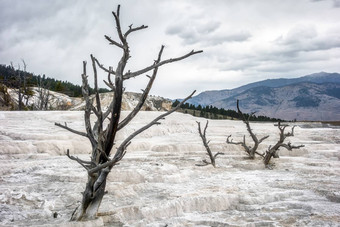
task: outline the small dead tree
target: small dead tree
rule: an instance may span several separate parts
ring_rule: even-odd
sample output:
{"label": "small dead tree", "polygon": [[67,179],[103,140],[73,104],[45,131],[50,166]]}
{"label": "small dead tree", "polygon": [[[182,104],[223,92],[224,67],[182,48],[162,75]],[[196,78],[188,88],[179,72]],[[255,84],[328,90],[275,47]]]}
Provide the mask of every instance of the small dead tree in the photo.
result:
{"label": "small dead tree", "polygon": [[31,96],[33,95],[33,91],[28,87],[27,82],[27,74],[26,70],[27,66],[26,61],[25,63],[24,59],[21,59],[23,63],[23,67],[24,69],[22,79],[23,77],[23,97],[25,100],[25,106],[29,105],[28,104],[28,101]]}
{"label": "small dead tree", "polygon": [[17,75],[15,77],[15,86],[18,90],[16,92],[18,95],[18,110],[22,110],[23,102],[22,85],[22,76],[20,68],[20,64],[18,64],[18,70],[15,70],[15,69],[12,62],[11,61],[11,66],[12,70],[17,72]]}
{"label": "small dead tree", "polygon": [[234,142],[232,141],[234,140],[230,139],[231,135],[228,136],[226,142],[229,144],[241,145],[244,149],[247,154],[248,154],[249,158],[253,159],[255,158],[255,154],[257,154],[263,157],[264,157],[264,154],[257,152],[257,151],[259,144],[269,137],[269,135],[265,136],[260,139],[258,139],[256,135],[253,132],[250,126],[249,120],[251,116],[255,114],[256,113],[253,113],[249,114],[248,118],[243,114],[239,107],[239,100],[237,100],[237,107],[238,113],[243,122],[246,124],[247,131],[248,131],[254,143],[253,147],[247,145],[246,143],[245,134],[242,142]]}
{"label": "small dead tree", "polygon": [[38,87],[38,109],[41,110],[46,110],[48,109],[48,105],[50,96],[50,91],[46,88],[47,86],[47,84],[43,82],[45,82],[45,76],[44,74],[42,78],[41,77],[39,74],[37,81]]}
{"label": "small dead tree", "polygon": [[[126,138],[115,150],[114,155],[111,155],[115,141],[117,132],[129,124],[140,110],[144,103],[155,79],[159,67],[166,64],[182,60],[190,56],[203,52],[201,51],[192,51],[180,57],[165,60],[161,60],[164,46],[161,47],[156,60],[149,66],[143,69],[133,72],[129,71],[125,72],[125,68],[130,57],[130,52],[127,38],[130,34],[148,28],[144,25],[137,27],[130,26],[124,34],[121,28],[120,17],[120,6],[118,5],[116,12],[112,12],[115,20],[119,41],[116,41],[108,36],[105,37],[111,45],[115,46],[122,50],[122,56],[115,70],[111,67],[108,68],[99,63],[95,57],[91,55],[92,66],[94,78],[94,100],[91,99],[89,93],[88,77],[86,71],[86,62],[83,62],[82,89],[83,96],[86,104],[84,112],[84,117],[86,132],[83,132],[72,129],[66,125],[55,123],[58,126],[89,139],[92,147],[91,160],[82,160],[71,155],[67,149],[67,156],[71,159],[79,163],[87,171],[88,177],[81,203],[76,209],[72,215],[71,220],[78,221],[95,218],[99,207],[104,195],[107,177],[111,169],[125,156],[127,148],[134,137],[154,125],[160,124],[159,121],[176,110],[187,100],[192,97],[193,93],[184,99],[181,103],[171,110],[161,115]],[[149,76],[149,81],[137,105],[124,119],[120,121],[122,104],[122,98],[124,89],[123,85],[126,80],[139,76],[152,70],[152,76]],[[102,110],[97,80],[97,66],[108,74],[106,84],[114,93],[113,99],[106,111]],[[93,125],[90,118],[91,114],[95,115],[96,120]],[[108,124],[103,124],[106,119]],[[114,75],[114,81],[110,78]]]}
{"label": "small dead tree", "polygon": [[210,162],[204,159],[203,162],[203,164],[195,164],[198,166],[205,166],[210,164],[216,167],[215,160],[218,155],[222,155],[225,153],[219,152],[214,155],[213,154],[209,146],[210,141],[207,141],[206,136],[206,131],[208,127],[208,119],[207,122],[204,128],[203,133],[201,127],[200,122],[196,121],[198,125],[198,131],[201,138],[204,146],[209,156],[210,160]]}
{"label": "small dead tree", "polygon": [[279,158],[278,151],[281,147],[285,148],[288,150],[298,149],[302,147],[304,147],[304,145],[300,145],[296,146],[292,145],[290,142],[286,143],[284,143],[287,137],[291,137],[294,136],[294,130],[295,126],[291,127],[291,132],[284,133],[285,130],[288,125],[281,125],[281,124],[279,121],[277,125],[280,132],[280,134],[278,142],[273,146],[269,146],[269,147],[264,157],[264,163],[267,168],[271,168],[271,166],[269,164],[272,157],[275,158]]}
{"label": "small dead tree", "polygon": [[[16,70],[15,69],[12,62],[11,63],[11,67],[13,71],[17,71],[15,72],[18,74],[14,76],[15,80],[15,82],[14,87],[17,89],[16,92],[18,95],[18,110],[22,110],[26,104],[27,105],[29,97],[32,96],[32,92],[31,89],[28,88],[26,80],[26,70],[27,66],[26,62],[22,59],[23,67],[23,71],[21,71],[21,68],[19,63],[18,65],[18,69]],[[24,99],[26,100],[25,105],[24,103]]]}

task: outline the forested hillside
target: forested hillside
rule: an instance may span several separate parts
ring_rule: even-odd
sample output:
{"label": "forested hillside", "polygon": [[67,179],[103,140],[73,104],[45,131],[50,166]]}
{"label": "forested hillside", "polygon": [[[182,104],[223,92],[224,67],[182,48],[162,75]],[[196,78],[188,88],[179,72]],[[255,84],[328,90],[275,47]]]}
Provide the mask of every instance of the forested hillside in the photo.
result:
{"label": "forested hillside", "polygon": [[[42,83],[45,88],[54,91],[65,94],[71,97],[82,97],[81,86],[79,85],[75,85],[67,81],[56,80],[45,75],[35,75],[34,73],[22,71],[23,70],[18,70],[9,65],[0,65],[0,82],[10,88],[19,88],[19,86],[23,86],[25,80],[25,82],[27,87],[31,87],[38,86],[39,76],[42,80]],[[108,89],[99,88],[100,93],[108,92]],[[93,94],[93,89],[90,89],[90,93]]]}
{"label": "forested hillside", "polygon": [[[196,106],[192,104],[186,103],[181,105],[180,113],[181,112],[190,114],[194,116],[202,117],[210,119],[238,119],[240,116],[238,112],[234,110],[229,109],[219,108],[216,107],[211,105],[203,106],[200,105]],[[251,114],[243,114],[251,121],[267,121],[274,122],[283,121],[285,120],[275,118],[271,118],[266,116],[260,115],[258,115],[255,113]],[[175,100],[172,105],[175,106],[180,103],[179,102],[178,100]]]}

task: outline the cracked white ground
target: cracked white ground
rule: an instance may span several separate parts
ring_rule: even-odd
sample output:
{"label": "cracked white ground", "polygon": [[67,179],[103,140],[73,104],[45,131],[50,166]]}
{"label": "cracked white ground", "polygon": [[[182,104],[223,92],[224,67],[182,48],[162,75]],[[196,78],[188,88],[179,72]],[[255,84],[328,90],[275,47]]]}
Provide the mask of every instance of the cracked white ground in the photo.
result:
{"label": "cracked white ground", "polygon": [[[67,111],[51,112],[0,112],[0,225],[5,226],[19,225],[26,226],[32,225],[95,226],[246,226],[340,226],[340,128],[321,127],[321,124],[297,123],[294,137],[288,138],[294,145],[305,144],[304,148],[292,151],[280,150],[280,159],[272,159],[275,165],[273,170],[265,169],[261,159],[249,160],[240,146],[226,144],[226,137],[231,134],[235,140],[241,140],[246,131],[245,125],[241,121],[219,120],[210,120],[206,135],[211,142],[211,151],[226,153],[216,158],[217,167],[208,166],[200,167],[195,165],[208,158],[198,134],[196,120],[205,123],[205,119],[179,113],[168,116],[160,125],[154,126],[134,139],[128,149],[127,154],[119,164],[113,168],[109,176],[105,195],[99,211],[99,216],[97,220],[81,224],[68,222],[73,211],[79,203],[86,180],[86,172],[79,164],[67,158],[65,154],[66,149],[70,149],[71,154],[85,159],[89,159],[90,145],[87,139],[54,126],[54,122],[67,122],[67,126],[80,130],[84,130],[83,113]],[[260,146],[259,151],[265,151],[269,145],[275,143],[279,134],[278,129],[271,123],[250,123],[257,136],[271,135]],[[146,124],[161,112],[140,112],[130,125],[119,132],[117,144],[131,132]]]}

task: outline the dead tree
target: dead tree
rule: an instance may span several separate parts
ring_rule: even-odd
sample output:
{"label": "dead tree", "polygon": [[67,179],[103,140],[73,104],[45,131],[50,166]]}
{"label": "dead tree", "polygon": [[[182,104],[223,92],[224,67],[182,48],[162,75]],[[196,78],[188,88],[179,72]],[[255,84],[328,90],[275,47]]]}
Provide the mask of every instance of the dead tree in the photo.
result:
{"label": "dead tree", "polygon": [[[123,140],[120,145],[115,148],[115,152],[111,156],[111,152],[114,145],[117,132],[129,124],[140,110],[144,103],[155,79],[159,67],[166,64],[182,60],[197,53],[201,53],[203,51],[192,51],[180,57],[165,60],[161,60],[164,46],[161,47],[156,60],[150,66],[134,72],[130,71],[125,72],[126,65],[130,56],[130,52],[127,37],[133,33],[147,28],[147,26],[134,27],[131,24],[125,33],[121,30],[120,13],[120,6],[118,5],[116,12],[112,12],[114,17],[119,40],[118,42],[108,36],[105,37],[111,45],[115,46],[122,50],[122,56],[115,70],[111,67],[105,67],[91,54],[91,59],[94,78],[94,100],[91,99],[89,93],[88,77],[86,71],[86,61],[83,62],[82,87],[82,91],[86,104],[84,112],[84,117],[86,132],[78,131],[70,128],[66,125],[55,123],[58,126],[84,137],[88,138],[92,147],[91,160],[82,160],[73,156],[67,151],[67,156],[71,159],[77,162],[87,171],[88,177],[81,203],[72,214],[71,220],[79,221],[89,219],[94,219],[104,195],[107,177],[111,169],[123,158],[132,139],[140,133],[154,125],[160,124],[159,121],[176,110],[187,100],[192,97],[193,93],[184,99],[181,103],[171,110],[161,115]],[[124,82],[129,79],[142,75],[152,70],[152,76],[148,76],[149,81],[136,107],[121,121],[122,98],[124,89]],[[108,74],[106,84],[114,93],[113,99],[106,112],[102,110],[98,89],[97,76],[97,66]],[[90,117],[91,113],[95,115],[96,120],[93,125]],[[106,119],[108,124],[103,125]],[[110,78],[114,76],[114,81]]]}
{"label": "dead tree", "polygon": [[37,81],[38,87],[38,109],[41,110],[46,110],[48,109],[48,105],[50,96],[50,91],[46,88],[47,86],[48,85],[44,83],[45,77],[45,75],[43,75],[42,79],[41,77],[39,74]]}
{"label": "dead tree", "polygon": [[273,146],[269,146],[269,147],[264,157],[264,163],[267,168],[271,168],[270,167],[269,163],[272,157],[275,158],[279,158],[278,151],[281,147],[285,148],[288,150],[298,149],[302,147],[304,147],[304,145],[301,145],[295,146],[290,143],[291,142],[285,143],[284,142],[287,137],[291,137],[294,136],[294,130],[295,126],[292,127],[291,132],[287,132],[287,133],[284,132],[286,128],[289,125],[281,125],[281,123],[279,121],[277,125],[280,132],[280,136],[278,142]]}
{"label": "dead tree", "polygon": [[31,89],[30,88],[29,89],[27,85],[26,70],[27,66],[26,62],[22,59],[24,71],[23,72],[22,79],[23,77],[23,89],[22,87],[23,91],[23,98],[26,100],[25,105],[26,106],[28,105],[28,101],[31,95],[32,97],[33,93]]}
{"label": "dead tree", "polygon": [[210,141],[207,141],[206,136],[206,132],[208,125],[208,119],[207,122],[204,128],[203,133],[201,127],[200,122],[196,121],[198,125],[198,131],[201,138],[204,146],[209,156],[210,160],[210,162],[206,161],[204,158],[203,163],[204,164],[195,164],[198,166],[205,166],[210,164],[216,167],[215,160],[218,155],[223,155],[224,153],[219,152],[214,155],[213,154],[209,146]]}
{"label": "dead tree", "polygon": [[[28,88],[26,81],[26,70],[27,66],[25,61],[22,58],[23,66],[23,71],[21,71],[20,64],[18,64],[18,70],[15,70],[15,69],[12,62],[11,63],[11,67],[13,71],[16,71],[17,75],[15,75],[15,83],[14,87],[17,89],[16,92],[18,95],[18,110],[22,110],[26,104],[27,105],[29,97],[32,95],[32,91]],[[24,98],[26,100],[25,104],[23,102]]]}
{"label": "dead tree", "polygon": [[11,66],[12,70],[17,72],[17,75],[15,77],[15,88],[16,86],[18,90],[16,92],[18,95],[18,109],[19,111],[22,110],[23,102],[22,103],[23,98],[22,89],[22,76],[20,68],[20,64],[18,64],[18,70],[15,70],[15,69],[12,62],[11,61]]}
{"label": "dead tree", "polygon": [[241,145],[244,149],[247,154],[248,154],[249,158],[253,159],[255,158],[255,154],[257,154],[263,157],[264,157],[264,154],[257,152],[257,151],[259,144],[269,137],[269,135],[262,137],[264,138],[258,139],[257,137],[253,132],[250,126],[249,120],[251,116],[255,114],[256,113],[253,113],[249,114],[248,118],[243,114],[239,107],[239,100],[237,100],[237,108],[239,116],[246,125],[247,130],[254,143],[253,147],[247,145],[246,143],[245,134],[242,142],[234,142],[232,141],[234,140],[230,139],[231,135],[228,136],[226,142],[229,144]]}

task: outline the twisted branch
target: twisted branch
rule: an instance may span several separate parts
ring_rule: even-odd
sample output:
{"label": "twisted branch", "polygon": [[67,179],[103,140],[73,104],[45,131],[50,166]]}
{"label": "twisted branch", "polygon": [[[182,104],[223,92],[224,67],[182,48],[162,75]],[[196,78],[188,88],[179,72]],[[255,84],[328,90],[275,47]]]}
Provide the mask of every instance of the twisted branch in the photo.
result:
{"label": "twisted branch", "polygon": [[136,131],[123,141],[119,147],[118,148],[115,155],[114,156],[111,160],[99,165],[94,168],[90,169],[88,172],[90,175],[101,170],[102,169],[108,167],[110,167],[110,169],[118,162],[123,158],[126,153],[126,149],[129,145],[130,144],[132,139],[147,129],[154,125],[159,124],[160,124],[159,120],[161,120],[175,111],[180,108],[180,106],[193,96],[193,94],[197,91],[193,91],[192,93],[181,102],[174,108],[159,116],[152,121],[148,124]]}

